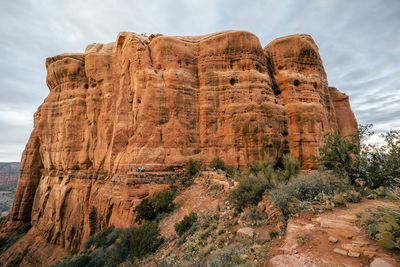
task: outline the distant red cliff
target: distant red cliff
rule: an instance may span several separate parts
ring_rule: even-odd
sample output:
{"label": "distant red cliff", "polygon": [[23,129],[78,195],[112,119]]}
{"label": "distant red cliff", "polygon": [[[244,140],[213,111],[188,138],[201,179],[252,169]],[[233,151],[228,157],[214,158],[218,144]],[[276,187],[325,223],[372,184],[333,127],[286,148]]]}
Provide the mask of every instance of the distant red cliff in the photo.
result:
{"label": "distant red cliff", "polygon": [[19,177],[20,163],[18,162],[0,162],[0,185],[6,184],[13,183],[17,182]]}

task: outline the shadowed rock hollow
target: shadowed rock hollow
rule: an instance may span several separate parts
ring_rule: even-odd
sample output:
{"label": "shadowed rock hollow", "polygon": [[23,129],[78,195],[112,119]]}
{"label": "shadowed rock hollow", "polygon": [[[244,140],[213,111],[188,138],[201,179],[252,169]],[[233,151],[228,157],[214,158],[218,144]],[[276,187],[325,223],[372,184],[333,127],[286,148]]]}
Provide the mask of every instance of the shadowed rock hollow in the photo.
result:
{"label": "shadowed rock hollow", "polygon": [[[35,241],[28,235],[3,255],[3,261],[27,247],[55,245],[68,249],[78,248],[87,237],[109,225],[124,227],[133,224],[134,216],[133,209],[144,195],[164,189],[163,185],[129,183],[126,174],[131,167],[143,166],[152,171],[162,171],[171,166],[181,166],[191,157],[207,164],[217,155],[228,164],[244,167],[248,162],[261,159],[266,155],[278,160],[285,153],[290,153],[298,159],[304,169],[314,167],[311,156],[316,155],[326,133],[333,131],[346,136],[356,130],[357,124],[346,95],[328,86],[326,74],[316,45],[310,35],[295,35],[278,38],[263,48],[255,35],[242,31],[226,31],[203,36],[177,37],[154,35],[147,37],[131,33],[120,33],[114,43],[89,45],[84,54],[64,54],[46,59],[47,81],[50,93],[34,115],[34,128],[22,157],[20,177],[12,211],[7,222],[9,230],[22,222],[32,222],[31,236],[36,233]],[[28,252],[23,259],[35,258],[45,262],[49,255],[39,255]]]}

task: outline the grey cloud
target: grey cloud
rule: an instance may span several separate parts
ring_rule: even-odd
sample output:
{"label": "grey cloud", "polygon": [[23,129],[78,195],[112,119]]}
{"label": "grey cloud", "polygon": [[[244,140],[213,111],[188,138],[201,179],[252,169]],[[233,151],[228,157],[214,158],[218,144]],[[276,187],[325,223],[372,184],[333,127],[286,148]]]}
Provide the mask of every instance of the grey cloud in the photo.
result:
{"label": "grey cloud", "polygon": [[[284,0],[280,1],[266,0],[256,0],[249,2],[238,0],[208,0],[200,1],[182,0],[134,1],[124,0],[106,1],[90,0],[84,1],[15,0],[11,1],[0,1],[0,73],[1,77],[0,82],[0,161],[18,161],[32,128],[32,115],[48,93],[45,81],[46,71],[44,66],[45,58],[67,52],[83,52],[87,44],[113,42],[120,31],[131,31],[139,33],[162,33],[168,35],[195,35],[230,29],[248,30],[259,37],[262,45],[266,45],[275,38],[286,35],[298,33],[311,34],[319,47],[330,85],[336,86],[350,96],[350,101],[360,123],[374,123],[378,132],[400,127],[398,119],[400,107],[396,103],[400,94],[400,77],[399,73],[400,51],[400,18],[400,1],[396,0],[349,1],[345,0]],[[3,110],[19,111],[23,114],[29,114],[30,123],[20,119],[20,125],[15,125],[12,118],[4,115]]]}

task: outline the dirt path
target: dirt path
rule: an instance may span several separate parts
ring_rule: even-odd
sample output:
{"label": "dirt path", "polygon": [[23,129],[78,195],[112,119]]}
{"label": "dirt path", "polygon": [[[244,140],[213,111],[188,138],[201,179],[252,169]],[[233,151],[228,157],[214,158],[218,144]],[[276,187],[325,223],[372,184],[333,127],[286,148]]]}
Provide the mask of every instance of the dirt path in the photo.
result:
{"label": "dirt path", "polygon": [[[371,240],[357,225],[357,218],[355,214],[371,206],[383,205],[400,207],[400,205],[395,203],[383,200],[364,200],[359,203],[349,203],[346,208],[335,208],[332,212],[327,212],[317,215],[306,213],[300,215],[296,218],[290,219],[288,223],[286,238],[283,245],[272,252],[274,256],[270,261],[270,266],[379,266],[400,266],[400,255],[388,250],[381,248],[376,241]],[[384,265],[386,263],[390,265]]]}

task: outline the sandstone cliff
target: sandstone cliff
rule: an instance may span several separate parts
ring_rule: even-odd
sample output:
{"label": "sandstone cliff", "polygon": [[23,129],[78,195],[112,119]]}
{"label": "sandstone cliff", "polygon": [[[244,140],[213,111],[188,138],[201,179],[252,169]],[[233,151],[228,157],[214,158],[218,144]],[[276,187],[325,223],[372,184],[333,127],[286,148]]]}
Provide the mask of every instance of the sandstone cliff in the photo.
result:
{"label": "sandstone cliff", "polygon": [[33,227],[26,237],[1,256],[3,262],[19,253],[23,255],[25,263],[51,258],[50,251],[44,255],[25,248],[41,246],[58,246],[69,250],[80,247],[87,237],[111,224],[120,227],[131,225],[134,219],[133,207],[146,195],[164,188],[162,184],[136,184],[126,175],[130,168],[142,166],[151,171],[161,171],[173,166],[181,166],[190,158],[195,158],[206,164],[217,155],[228,164],[244,166],[250,161],[262,159],[265,155],[274,157],[278,161],[283,154],[289,152],[296,157],[305,169],[315,166],[310,157],[317,154],[326,133],[333,131],[346,135],[354,131],[357,125],[346,96],[329,87],[318,49],[309,35],[295,35],[276,39],[264,48],[253,34],[241,31],[227,31],[203,36],[189,37],[175,37],[156,35],[148,37],[130,33],[120,33],[114,43],[89,45],[84,54],[65,54],[46,59],[47,81],[50,93],[34,116],[34,128],[22,157],[20,177],[12,211],[9,216],[7,230],[23,222],[31,222]]}

